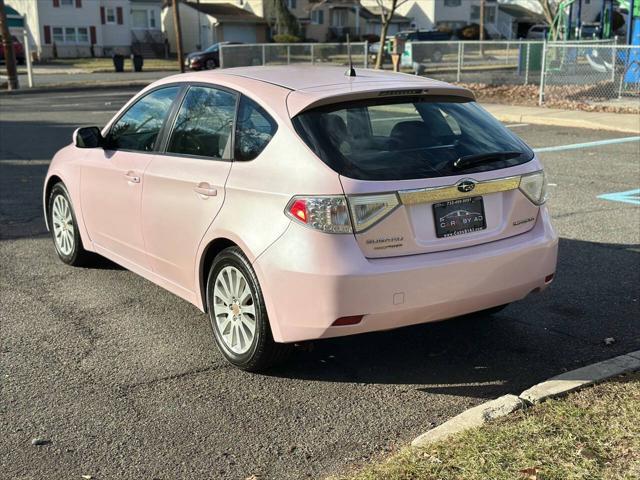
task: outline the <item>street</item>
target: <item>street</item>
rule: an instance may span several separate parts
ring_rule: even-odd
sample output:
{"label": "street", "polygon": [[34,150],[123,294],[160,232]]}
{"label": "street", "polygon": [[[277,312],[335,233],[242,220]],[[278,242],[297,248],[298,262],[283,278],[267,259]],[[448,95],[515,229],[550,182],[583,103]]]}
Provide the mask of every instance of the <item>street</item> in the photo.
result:
{"label": "street", "polygon": [[[557,276],[549,289],[510,306],[495,317],[472,316],[397,330],[315,342],[298,348],[288,363],[263,375],[247,374],[228,365],[213,344],[207,317],[185,301],[106,260],[96,269],[71,268],[59,261],[44,225],[41,194],[46,168],[55,151],[70,142],[73,129],[80,125],[103,125],[135,91],[130,89],[101,90],[0,96],[0,371],[2,382],[0,409],[0,477],[5,478],[158,478],[278,479],[319,478],[349,469],[407,444],[420,433],[481,402],[508,393],[517,393],[539,381],[572,368],[640,349],[640,207],[623,201],[626,195],[598,196],[640,189],[640,143],[636,141],[559,150],[554,147],[632,136],[628,134],[550,126],[512,125],[512,129],[534,148],[546,148],[540,155],[551,185],[550,207],[561,238]],[[34,437],[46,440],[46,445],[32,446]]]}

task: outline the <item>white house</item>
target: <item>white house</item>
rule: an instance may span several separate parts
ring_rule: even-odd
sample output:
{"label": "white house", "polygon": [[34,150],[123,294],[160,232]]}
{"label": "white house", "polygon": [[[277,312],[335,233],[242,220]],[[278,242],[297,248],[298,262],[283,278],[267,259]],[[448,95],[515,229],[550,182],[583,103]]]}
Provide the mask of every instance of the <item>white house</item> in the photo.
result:
{"label": "white house", "polygon": [[[225,41],[248,43],[262,43],[267,41],[267,32],[268,26],[265,20],[248,10],[226,3],[217,2],[213,3],[190,1],[181,1],[179,5],[183,50],[187,52],[195,51],[206,48],[214,43]],[[162,12],[162,24],[172,53],[177,52],[174,25],[173,7],[170,1],[165,1]]]}
{"label": "white house", "polygon": [[[479,24],[480,14],[480,0],[409,0],[400,5],[397,10],[399,14],[413,19],[412,28],[425,29],[430,29],[444,26],[456,29],[472,23]],[[517,38],[516,25],[519,19],[524,18],[528,21],[539,21],[543,18],[540,3],[536,0],[485,0],[485,11],[484,17],[485,27],[491,37]],[[593,22],[599,14],[604,0],[582,0],[581,17],[581,22]],[[377,5],[377,0],[361,0],[364,6],[369,7]],[[574,6],[574,19],[577,15],[577,1]],[[385,5],[389,4],[391,0],[384,0]]]}
{"label": "white house", "polygon": [[161,54],[163,41],[160,22],[161,0],[8,0],[7,4],[25,17],[30,39],[38,58],[102,56],[109,56],[115,53],[128,54],[134,51],[148,56]]}

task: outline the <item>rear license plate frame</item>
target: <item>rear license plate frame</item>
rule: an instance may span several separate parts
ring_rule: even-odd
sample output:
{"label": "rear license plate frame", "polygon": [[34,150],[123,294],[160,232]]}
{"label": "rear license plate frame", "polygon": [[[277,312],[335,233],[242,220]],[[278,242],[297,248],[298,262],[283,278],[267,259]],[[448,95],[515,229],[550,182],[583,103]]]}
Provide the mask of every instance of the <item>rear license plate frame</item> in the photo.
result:
{"label": "rear license plate frame", "polygon": [[[434,203],[432,207],[437,238],[448,238],[480,231],[487,229],[484,206],[484,201],[482,196],[474,196]],[[462,215],[461,212],[467,212]]]}

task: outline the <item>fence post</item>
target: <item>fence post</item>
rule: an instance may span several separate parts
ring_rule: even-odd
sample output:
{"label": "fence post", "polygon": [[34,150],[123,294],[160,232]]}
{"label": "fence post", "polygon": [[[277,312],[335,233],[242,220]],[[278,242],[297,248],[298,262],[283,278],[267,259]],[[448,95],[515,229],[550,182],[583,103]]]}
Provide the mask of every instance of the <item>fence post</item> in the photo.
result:
{"label": "fence post", "polygon": [[617,49],[618,37],[617,34],[614,38],[614,44],[612,50],[612,75],[611,80],[615,85],[615,80],[616,68],[615,68],[617,61]]}
{"label": "fence post", "polygon": [[457,72],[456,81],[459,83],[461,80],[461,74],[462,58],[462,54],[463,44],[460,40],[458,43],[458,51],[457,68]]}
{"label": "fence post", "polygon": [[[622,98],[622,94],[624,79],[626,75],[628,70],[625,66],[626,61],[625,63],[623,63],[622,73],[620,77],[618,96],[618,100]],[[623,56],[623,58],[628,59],[632,52],[631,48],[626,47],[626,52]],[[616,69],[616,64],[614,61],[613,66],[613,71],[617,70]],[[632,68],[633,64],[632,63],[629,67],[630,70]],[[617,59],[617,53],[616,55],[616,61]]]}
{"label": "fence post", "polygon": [[368,41],[367,39],[364,43],[364,68],[367,69],[368,67]]}
{"label": "fence post", "polygon": [[314,58],[314,45],[312,42],[311,47],[311,63],[313,64],[315,63]]}
{"label": "fence post", "polygon": [[530,60],[530,42],[528,42],[526,48],[526,55],[525,76],[525,80],[524,85],[528,85],[529,78]]}
{"label": "fence post", "polygon": [[511,41],[507,40],[507,50],[505,64],[508,65],[509,61],[510,46],[510,42]]}
{"label": "fence post", "polygon": [[287,45],[287,64],[290,64],[290,45]]}
{"label": "fence post", "polygon": [[[24,45],[24,50],[27,69],[28,81],[28,85],[31,89],[34,85],[33,78],[33,74],[31,54],[28,33],[25,28],[23,31],[24,41],[23,39]],[[26,24],[26,17],[25,19],[25,26]]]}
{"label": "fence post", "polygon": [[541,63],[541,72],[539,92],[539,97],[538,106],[542,106],[544,99],[544,88],[546,69],[547,42],[545,38],[543,42],[543,47]]}
{"label": "fence post", "polygon": [[222,69],[224,68],[224,56],[225,46],[223,45],[220,46],[219,63],[219,68]]}
{"label": "fence post", "polygon": [[262,44],[262,65],[264,66],[266,63],[266,45],[264,44]]}

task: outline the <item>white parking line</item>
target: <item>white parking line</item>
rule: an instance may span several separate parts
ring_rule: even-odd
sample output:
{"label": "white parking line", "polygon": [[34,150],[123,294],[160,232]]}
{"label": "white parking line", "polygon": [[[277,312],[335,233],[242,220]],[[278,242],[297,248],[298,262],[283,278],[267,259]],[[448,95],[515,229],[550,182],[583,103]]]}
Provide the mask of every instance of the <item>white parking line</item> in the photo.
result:
{"label": "white parking line", "polygon": [[528,126],[531,124],[522,123],[520,124],[518,124],[504,125],[508,128],[516,128],[521,127]]}
{"label": "white parking line", "polygon": [[598,141],[582,143],[564,145],[558,146],[537,148],[533,149],[536,153],[547,152],[551,152],[569,150],[587,148],[607,145],[640,141],[640,136],[635,136],[631,137],[626,137],[615,139],[602,140]]}

